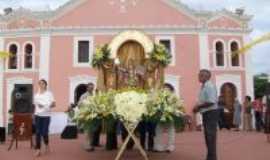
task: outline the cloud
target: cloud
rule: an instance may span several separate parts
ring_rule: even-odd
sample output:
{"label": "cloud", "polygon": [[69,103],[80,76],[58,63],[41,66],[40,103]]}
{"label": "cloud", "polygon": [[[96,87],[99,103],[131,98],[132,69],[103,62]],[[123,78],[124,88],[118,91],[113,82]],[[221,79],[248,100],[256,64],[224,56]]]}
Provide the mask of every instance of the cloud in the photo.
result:
{"label": "cloud", "polygon": [[61,5],[67,2],[69,0],[0,0],[0,7],[1,9],[9,7],[11,7],[15,9],[21,7],[28,8],[32,10],[45,10],[58,8]]}

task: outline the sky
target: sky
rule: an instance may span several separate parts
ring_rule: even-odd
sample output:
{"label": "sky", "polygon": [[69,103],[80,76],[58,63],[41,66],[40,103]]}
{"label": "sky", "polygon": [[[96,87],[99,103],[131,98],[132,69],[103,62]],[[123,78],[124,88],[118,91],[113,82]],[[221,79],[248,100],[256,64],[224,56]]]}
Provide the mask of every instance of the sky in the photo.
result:
{"label": "sky", "polygon": [[[270,22],[269,18],[270,14],[270,0],[180,0],[185,4],[194,9],[199,10],[209,10],[211,11],[220,10],[224,8],[231,10],[235,10],[235,8],[244,7],[245,9],[245,13],[254,16],[251,22],[251,27],[254,29],[250,35],[251,39],[254,39],[266,33],[270,32]],[[0,0],[0,10],[7,7],[17,8],[23,6],[21,7],[29,8],[33,10],[47,10],[54,9],[58,7],[69,0]],[[258,45],[251,50],[250,52],[252,59],[252,69],[254,74],[259,73],[270,73],[270,41]],[[108,2],[112,0],[110,0],[103,0]],[[144,0],[137,0],[142,1]]]}

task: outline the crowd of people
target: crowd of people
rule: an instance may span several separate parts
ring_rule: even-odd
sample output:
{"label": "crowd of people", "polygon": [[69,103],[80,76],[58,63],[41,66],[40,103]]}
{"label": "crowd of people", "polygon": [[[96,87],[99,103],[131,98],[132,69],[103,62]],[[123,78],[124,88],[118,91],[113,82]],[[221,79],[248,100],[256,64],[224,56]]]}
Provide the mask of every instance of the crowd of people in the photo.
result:
{"label": "crowd of people", "polygon": [[[199,81],[202,85],[198,98],[198,103],[194,106],[193,111],[197,118],[202,120],[196,123],[198,129],[204,131],[206,147],[207,147],[207,160],[217,160],[216,146],[217,132],[218,127],[222,130],[223,128],[230,130],[231,126],[226,122],[225,115],[227,111],[225,105],[224,96],[217,96],[217,91],[214,84],[210,81],[211,77],[211,72],[207,70],[201,70],[199,73]],[[270,97],[266,96],[262,97],[257,97],[252,103],[251,96],[246,96],[242,105],[237,99],[234,103],[233,122],[234,130],[239,132],[240,128],[246,131],[253,131],[252,123],[254,118],[257,132],[264,130],[267,135],[268,142],[270,143]],[[55,101],[52,93],[47,88],[47,81],[42,79],[38,82],[39,90],[34,96],[35,114],[35,135],[36,137],[35,142],[36,156],[41,156],[41,143],[43,139],[47,153],[49,150],[49,135],[50,111],[55,105]],[[173,124],[165,126],[150,122],[142,121],[138,126],[137,131],[139,134],[140,142],[142,147],[147,150],[157,152],[171,152],[175,150],[175,129]],[[108,123],[109,128],[106,128],[106,141],[105,148],[108,150],[113,150],[118,148],[117,136],[120,132],[123,141],[128,135],[128,134],[123,125],[118,121],[114,120]],[[102,122],[100,121],[95,123],[95,127],[90,131],[84,131],[86,138],[84,146],[86,151],[94,151],[96,147],[100,147],[100,137],[102,129]],[[94,94],[94,84],[90,82],[87,86],[87,92],[81,96],[77,106],[86,98]],[[168,136],[167,143],[162,142],[164,130],[168,132]],[[131,139],[127,144],[127,149],[132,149],[134,143]],[[175,89],[168,85],[164,85],[164,89],[167,89],[173,93]],[[187,123],[191,123],[188,119]]]}
{"label": "crowd of people", "polygon": [[[175,138],[175,129],[173,124],[165,126],[151,121],[142,120],[137,127],[136,131],[139,135],[140,141],[141,146],[149,151],[158,152],[172,152],[175,148],[174,144]],[[106,139],[105,150],[114,150],[118,148],[117,135],[120,132],[121,136],[123,142],[129,134],[121,122],[112,118],[107,121],[106,119],[103,124],[101,120],[95,123],[94,129],[84,131],[86,136],[86,140],[84,146],[85,150],[90,152],[95,150],[95,147],[100,147],[100,136],[102,128],[102,123],[106,128]],[[78,106],[89,96],[94,94],[94,83],[87,83],[87,92],[81,96],[77,105]],[[168,131],[168,142],[166,145],[162,142],[164,130]],[[164,83],[164,89],[171,91],[169,92],[174,92],[174,88]],[[133,140],[130,140],[127,145],[127,149],[132,149],[134,145]]]}
{"label": "crowd of people", "polygon": [[[199,102],[198,103],[193,110],[196,116],[197,122],[196,121],[197,130],[204,130],[205,139],[207,150],[207,160],[217,160],[216,146],[217,128],[221,130],[225,128],[229,130],[232,128],[236,131],[240,131],[241,127],[245,131],[253,131],[253,118],[255,121],[255,127],[256,131],[261,132],[263,129],[267,136],[267,140],[270,144],[270,97],[267,93],[265,96],[257,96],[253,102],[250,96],[245,96],[245,99],[242,105],[236,98],[233,104],[233,110],[231,111],[226,107],[225,99],[223,95],[222,95],[217,98],[217,91],[215,87],[210,80],[211,78],[211,72],[208,70],[201,70],[199,74],[199,80],[202,85],[198,98]],[[225,116],[230,112],[233,112],[229,114],[232,115],[232,125]],[[270,88],[267,89],[270,91]]]}
{"label": "crowd of people", "polygon": [[[267,136],[267,140],[270,144],[270,116],[269,99],[270,97],[267,97],[267,95],[263,96],[257,96],[252,102],[252,98],[249,96],[245,96],[244,100],[242,104],[236,98],[233,104],[232,122],[231,124],[227,117],[226,119],[226,114],[228,115],[230,111],[229,110],[226,106],[225,101],[223,96],[222,95],[218,97],[218,100],[217,104],[219,113],[218,126],[220,130],[227,129],[227,130],[240,131],[245,131],[249,132],[254,131],[260,132],[264,131]],[[195,117],[196,121],[196,130],[201,131],[203,122],[202,123],[202,118],[200,113],[196,113]]]}
{"label": "crowd of people", "polygon": [[[39,91],[34,95],[34,102],[35,110],[34,114],[35,132],[35,150],[36,148],[35,156],[40,156],[41,152],[42,140],[45,145],[45,153],[49,152],[49,136],[50,114],[51,110],[55,105],[53,94],[47,89],[47,81],[43,79],[38,82]],[[140,143],[143,148],[149,151],[158,152],[170,152],[174,151],[175,147],[175,129],[173,124],[166,126],[143,120],[139,124],[136,130],[139,134]],[[113,119],[109,119],[111,120],[105,122],[106,127],[106,139],[105,150],[114,150],[118,148],[117,136],[120,132],[123,142],[128,135],[127,131],[120,121]],[[84,146],[85,150],[91,152],[95,150],[95,147],[99,147],[103,145],[100,144],[100,138],[103,125],[102,120],[95,122],[94,128],[90,130],[83,130],[86,138]],[[95,87],[93,83],[87,83],[87,90],[80,98],[78,102],[75,106],[76,108],[89,96],[93,95],[95,91],[94,89]],[[165,130],[167,130],[169,137],[168,135],[167,145],[162,142],[163,136]],[[127,145],[127,149],[132,149],[134,145],[133,140],[130,140]],[[168,85],[164,84],[164,89],[167,89],[169,91],[174,92],[174,88]]]}

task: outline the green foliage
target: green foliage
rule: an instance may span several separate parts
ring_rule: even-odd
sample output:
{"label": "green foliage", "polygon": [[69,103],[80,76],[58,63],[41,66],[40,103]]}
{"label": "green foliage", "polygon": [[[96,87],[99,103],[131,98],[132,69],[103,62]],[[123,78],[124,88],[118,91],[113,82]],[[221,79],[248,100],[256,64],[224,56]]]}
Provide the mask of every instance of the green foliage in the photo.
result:
{"label": "green foliage", "polygon": [[177,116],[173,115],[175,130],[176,128],[176,132],[180,132],[184,131],[185,125],[184,116]]}
{"label": "green foliage", "polygon": [[254,76],[254,80],[255,94],[256,97],[261,96],[263,96],[265,94],[268,81],[268,75],[266,74],[262,74],[264,73],[257,75]]}
{"label": "green foliage", "polygon": [[92,120],[87,122],[88,123],[82,122],[83,123],[78,123],[80,128],[83,128],[88,134],[89,132],[92,133],[97,131],[99,126],[101,125],[102,121],[102,119],[98,118],[96,118]]}
{"label": "green foliage", "polygon": [[109,60],[110,55],[110,51],[108,47],[108,44],[106,44],[102,46],[98,46],[96,49],[92,59],[92,65],[94,68],[98,68],[102,66],[105,62]]}
{"label": "green foliage", "polygon": [[[172,55],[171,55],[163,44],[154,44],[154,48],[152,52],[150,53],[149,54],[151,60],[160,64],[164,67],[168,66],[171,62],[172,58]],[[96,47],[95,52],[93,56],[92,61],[91,63],[94,68],[99,68],[110,59],[110,52],[111,52],[108,46],[108,44],[103,44],[105,45],[98,46]]]}
{"label": "green foliage", "polygon": [[178,131],[180,131],[184,126],[184,122],[183,118],[184,112],[183,101],[173,93],[165,89],[161,89],[163,90],[158,90],[150,94],[149,94],[147,106],[148,111],[148,115],[146,116],[146,120],[151,121],[164,125],[169,125],[173,123]]}
{"label": "green foliage", "polygon": [[172,58],[172,55],[171,55],[163,44],[155,44],[154,47],[154,49],[152,53],[150,53],[150,59],[159,63],[164,67],[168,66],[171,62]]}

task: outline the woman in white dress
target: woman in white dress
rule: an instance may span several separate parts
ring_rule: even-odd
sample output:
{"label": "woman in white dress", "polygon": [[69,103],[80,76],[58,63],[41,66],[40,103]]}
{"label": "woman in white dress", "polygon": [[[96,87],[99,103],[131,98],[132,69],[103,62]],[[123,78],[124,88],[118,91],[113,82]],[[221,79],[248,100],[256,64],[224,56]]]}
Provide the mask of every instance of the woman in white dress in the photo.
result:
{"label": "woman in white dress", "polygon": [[[175,149],[175,127],[173,122],[169,122],[171,123],[165,125],[165,126],[160,123],[157,124],[155,129],[154,146],[154,151],[157,152],[173,152]],[[174,92],[174,88],[170,85],[168,84],[164,84],[164,89],[166,89],[171,92]],[[163,140],[164,132],[166,130],[168,135],[167,139],[164,143]]]}
{"label": "woman in white dress", "polygon": [[43,79],[41,80],[39,80],[38,84],[39,88],[38,92],[34,95],[35,115],[36,138],[36,145],[35,147],[36,151],[35,156],[40,156],[41,154],[41,144],[42,138],[46,147],[46,152],[50,151],[49,150],[49,130],[50,118],[50,114],[51,108],[55,106],[54,98],[51,92],[47,90],[47,81]]}

